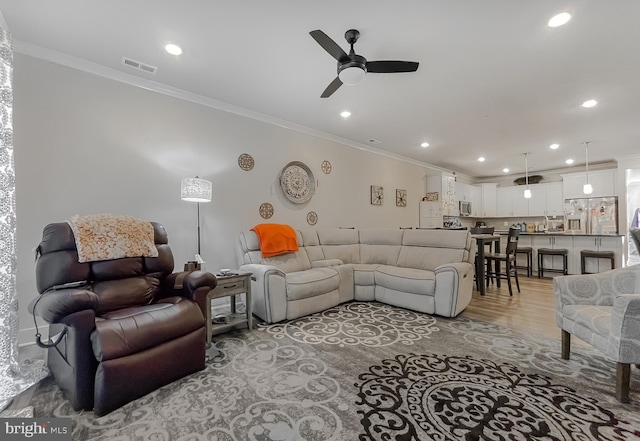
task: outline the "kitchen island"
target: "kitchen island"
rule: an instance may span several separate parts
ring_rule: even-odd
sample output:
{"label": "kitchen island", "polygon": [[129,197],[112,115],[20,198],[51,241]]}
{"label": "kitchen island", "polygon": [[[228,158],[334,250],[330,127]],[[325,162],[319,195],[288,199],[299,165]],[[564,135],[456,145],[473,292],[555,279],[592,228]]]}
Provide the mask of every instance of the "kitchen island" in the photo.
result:
{"label": "kitchen island", "polygon": [[[599,235],[576,233],[566,233],[560,232],[521,232],[518,243],[520,247],[530,246],[533,250],[534,275],[537,271],[537,249],[542,248],[558,249],[563,248],[568,250],[568,274],[581,274],[580,252],[584,250],[597,251],[614,251],[616,268],[621,267],[623,262],[625,235]],[[610,261],[606,259],[598,259],[588,258],[586,262],[585,271],[592,273],[602,272],[610,269]],[[561,269],[563,264],[559,256],[546,256],[544,264],[545,268]],[[496,230],[495,235],[508,236],[508,231]],[[526,262],[518,262],[518,265],[524,265]],[[501,243],[506,243],[506,240],[501,240]]]}

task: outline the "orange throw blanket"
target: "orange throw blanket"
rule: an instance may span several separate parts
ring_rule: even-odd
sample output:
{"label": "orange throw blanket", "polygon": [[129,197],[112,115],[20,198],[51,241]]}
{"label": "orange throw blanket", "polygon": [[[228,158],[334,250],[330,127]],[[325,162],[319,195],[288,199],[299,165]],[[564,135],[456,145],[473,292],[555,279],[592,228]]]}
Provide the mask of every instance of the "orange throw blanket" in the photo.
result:
{"label": "orange throw blanket", "polygon": [[263,257],[270,257],[296,251],[299,249],[297,242],[295,231],[289,225],[279,224],[260,224],[251,229],[257,234],[259,239],[261,252]]}

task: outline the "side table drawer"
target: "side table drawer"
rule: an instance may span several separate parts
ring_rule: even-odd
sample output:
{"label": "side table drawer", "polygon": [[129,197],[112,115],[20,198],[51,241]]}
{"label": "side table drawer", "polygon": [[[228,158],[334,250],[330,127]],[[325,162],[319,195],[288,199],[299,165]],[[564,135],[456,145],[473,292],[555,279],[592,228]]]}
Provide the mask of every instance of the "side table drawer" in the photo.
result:
{"label": "side table drawer", "polygon": [[220,296],[227,296],[237,294],[245,293],[249,287],[247,286],[249,278],[245,277],[237,277],[239,278],[227,279],[219,282],[218,284],[210,294],[210,298],[217,298]]}

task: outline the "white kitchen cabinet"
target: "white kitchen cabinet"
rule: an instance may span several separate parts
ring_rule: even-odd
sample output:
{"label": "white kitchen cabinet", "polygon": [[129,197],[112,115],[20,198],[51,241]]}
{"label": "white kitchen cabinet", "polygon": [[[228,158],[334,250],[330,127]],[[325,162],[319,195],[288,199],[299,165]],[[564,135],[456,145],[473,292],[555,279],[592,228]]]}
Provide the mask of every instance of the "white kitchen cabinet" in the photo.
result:
{"label": "white kitchen cabinet", "polygon": [[440,174],[436,175],[427,176],[426,184],[427,192],[437,192],[439,195],[439,202],[442,204],[444,216],[459,216],[458,201],[456,195],[455,180],[455,176],[446,174]]}
{"label": "white kitchen cabinet", "polygon": [[545,194],[545,209],[543,215],[548,216],[552,216],[556,215],[559,216],[563,215],[563,207],[564,203],[563,194],[563,182],[552,182],[544,184]]}
{"label": "white kitchen cabinet", "polygon": [[617,196],[616,189],[617,170],[598,170],[589,172],[589,182],[593,188],[593,192],[590,196],[583,193],[583,185],[586,184],[586,175],[584,172],[578,173],[574,173],[562,175],[563,181],[563,199],[590,197]]}
{"label": "white kitchen cabinet", "polygon": [[[512,213],[513,216],[529,216],[529,204],[531,199],[524,198],[524,191],[527,186],[516,186],[514,187],[510,187],[511,191]],[[530,190],[532,187],[530,185]],[[533,195],[534,190],[532,190]]]}
{"label": "white kitchen cabinet", "polygon": [[481,193],[481,217],[494,217],[498,214],[496,213],[497,207],[496,203],[497,199],[497,183],[480,183]]}
{"label": "white kitchen cabinet", "polygon": [[[597,251],[610,251],[614,252],[615,260],[615,268],[621,267],[622,261],[624,241],[624,237],[620,236],[574,236],[574,245],[573,250],[576,257],[577,265],[574,272],[577,274],[581,273],[581,262],[580,253],[582,250]],[[610,269],[610,261],[606,259],[587,258],[585,262],[585,271],[589,273],[596,273],[608,270]]]}
{"label": "white kitchen cabinet", "polygon": [[471,210],[472,208],[471,216],[476,217],[482,216],[482,192],[481,187],[470,185],[468,191],[469,189],[469,199],[468,199],[471,203]]}
{"label": "white kitchen cabinet", "polygon": [[527,212],[529,216],[541,216],[545,215],[546,207],[547,203],[546,192],[546,184],[537,184],[535,185],[530,185],[532,196],[528,201],[528,210]]}
{"label": "white kitchen cabinet", "polygon": [[561,189],[563,183],[547,183],[543,184],[530,184],[531,198],[524,198],[524,191],[527,187],[524,185],[520,186],[498,187],[496,191],[497,197],[497,216],[502,217],[535,216],[542,216],[556,214],[562,214],[563,203]]}
{"label": "white kitchen cabinet", "polygon": [[498,187],[496,190],[496,217],[509,217],[513,215],[512,194],[511,187]]}

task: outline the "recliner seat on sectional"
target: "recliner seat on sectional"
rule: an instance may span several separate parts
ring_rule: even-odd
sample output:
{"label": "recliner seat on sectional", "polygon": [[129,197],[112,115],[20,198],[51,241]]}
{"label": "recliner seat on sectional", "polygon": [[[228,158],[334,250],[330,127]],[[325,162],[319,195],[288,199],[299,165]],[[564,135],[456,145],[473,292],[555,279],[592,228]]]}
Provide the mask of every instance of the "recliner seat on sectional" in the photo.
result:
{"label": "recliner seat on sectional", "polygon": [[259,317],[269,323],[293,319],[324,310],[348,301],[377,301],[417,311],[449,317],[457,316],[470,302],[473,283],[475,244],[467,230],[367,229],[363,230],[334,228],[296,231],[299,251],[267,258],[262,258],[258,236],[252,231],[241,231],[237,245],[237,254],[240,270],[253,272],[252,284],[253,311]]}

